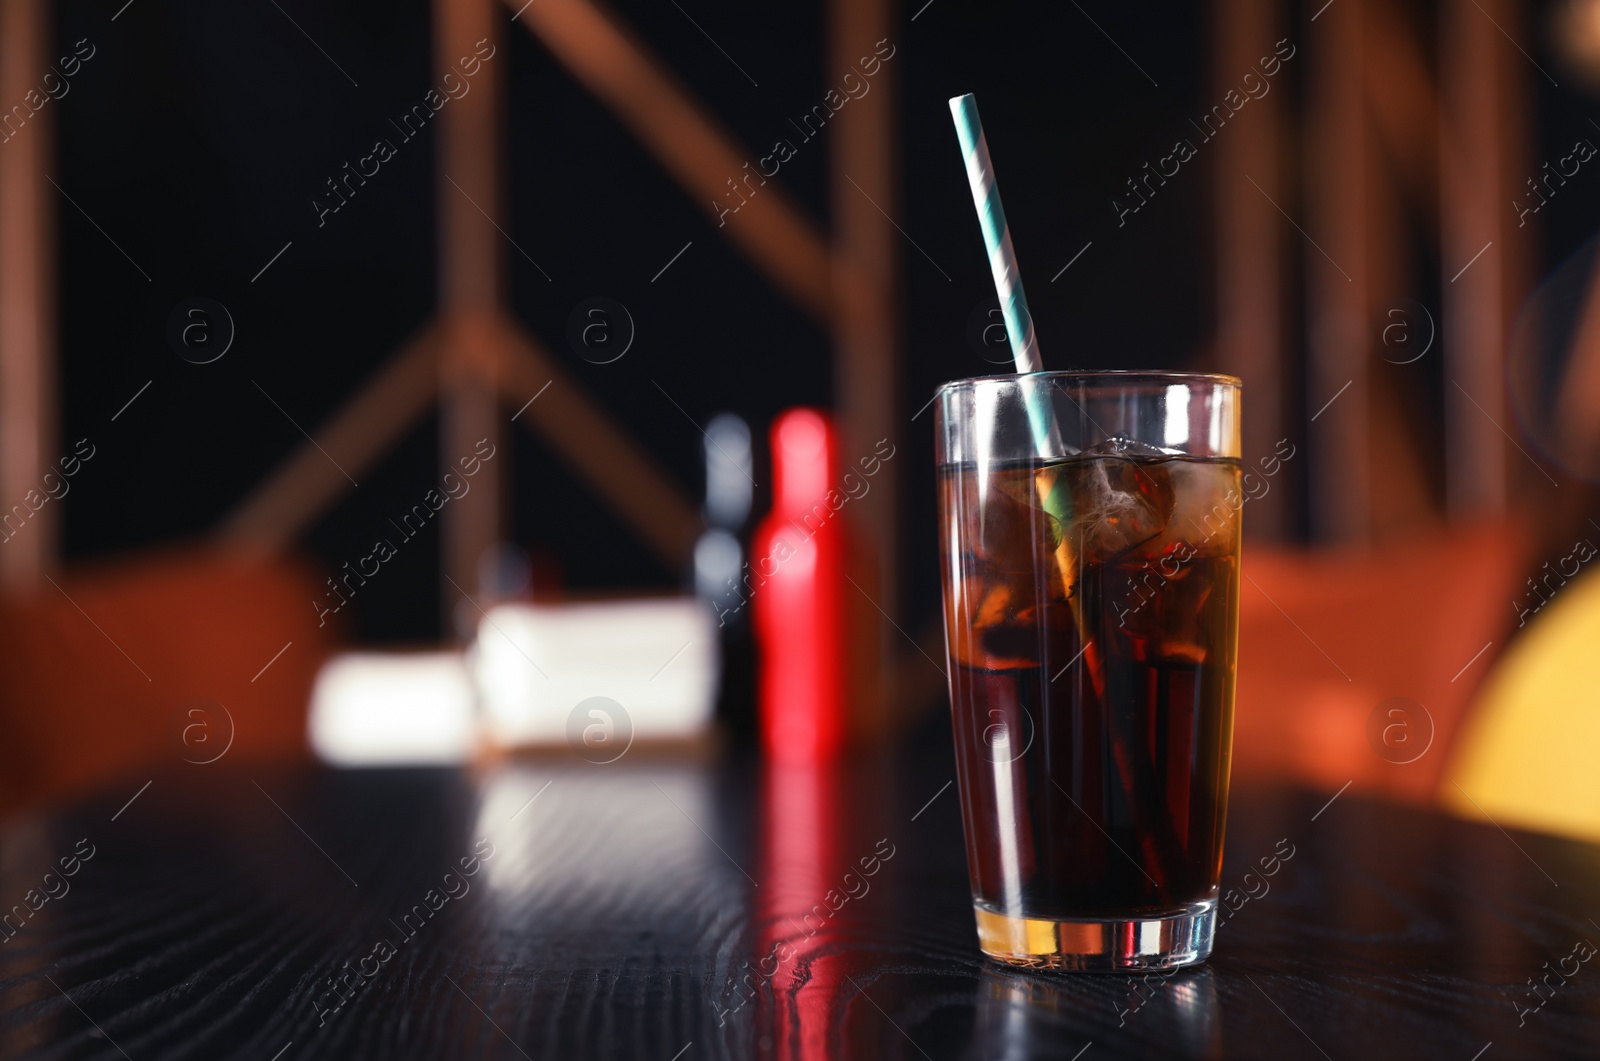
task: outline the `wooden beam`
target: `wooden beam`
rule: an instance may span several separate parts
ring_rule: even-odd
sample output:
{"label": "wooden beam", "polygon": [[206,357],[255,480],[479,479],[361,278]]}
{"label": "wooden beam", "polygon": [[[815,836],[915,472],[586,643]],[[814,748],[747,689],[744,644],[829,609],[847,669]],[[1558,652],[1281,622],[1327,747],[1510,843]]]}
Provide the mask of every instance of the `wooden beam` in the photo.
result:
{"label": "wooden beam", "polygon": [[[896,290],[901,238],[888,218],[899,212],[894,170],[896,64],[886,62],[870,82],[857,68],[862,58],[873,56],[874,44],[890,36],[889,0],[829,0],[828,84],[843,84],[848,74],[871,87],[834,117],[828,128],[830,198],[833,223],[834,386],[842,471],[857,467],[858,460],[872,456],[879,440],[899,441],[897,369],[898,353]],[[884,461],[868,492],[847,516],[852,542],[848,573],[863,592],[845,590],[851,616],[848,669],[852,726],[858,739],[884,736],[893,727],[896,703],[889,663],[901,649],[900,635],[886,616],[899,616],[898,460]]]}
{"label": "wooden beam", "polygon": [[[480,438],[502,447],[500,401],[512,399],[519,408],[549,382],[551,389],[519,417],[560,455],[674,571],[688,563],[700,526],[698,511],[665,474],[504,311],[504,254],[494,225],[505,226],[499,145],[500,97],[506,59],[499,50],[472,79],[473,89],[441,114],[438,180],[440,315],[352,398],[317,436],[297,452],[225,520],[217,534],[225,544],[257,549],[284,549],[348,487],[340,467],[358,476],[422,416],[435,396],[442,400],[440,458],[447,468],[474,452]],[[482,473],[496,476],[495,489],[474,488],[445,524],[442,563],[447,629],[461,590],[478,596],[477,565],[485,550],[499,539],[504,522],[503,485],[510,461],[485,462]],[[436,66],[442,71],[467,57],[503,47],[494,25],[492,0],[436,0]],[[801,216],[786,207],[774,189],[766,211],[753,214],[758,232],[794,235],[802,246],[822,247]],[[592,11],[556,11],[556,39],[572,31],[584,36]],[[695,145],[719,134],[692,112]],[[818,273],[826,304],[826,251],[806,268]],[[599,59],[609,63],[616,31],[609,29]],[[694,107],[684,97],[668,107],[679,118]],[[574,42],[581,63],[596,60],[585,42]],[[639,106],[636,86],[619,94]],[[657,69],[647,95],[667,76]]]}
{"label": "wooden beam", "polygon": [[[1218,324],[1217,347],[1221,367],[1243,379],[1249,412],[1243,422],[1244,456],[1249,464],[1273,453],[1276,442],[1286,436],[1284,411],[1287,351],[1284,332],[1282,275],[1286,257],[1283,220],[1269,200],[1285,203],[1282,174],[1282,88],[1259,98],[1219,141],[1215,177]],[[1271,55],[1278,33],[1275,0],[1219,0],[1215,7],[1213,80],[1218,94],[1236,88],[1243,73],[1254,69],[1259,57]],[[1271,490],[1254,503],[1245,524],[1250,536],[1274,540],[1287,532],[1287,490]]]}
{"label": "wooden beam", "polygon": [[318,432],[318,443],[306,442],[227,517],[216,533],[224,544],[255,550],[284,550],[350,486],[345,473],[359,477],[425,413],[438,392],[438,332],[431,325],[408,341],[370,381]]}
{"label": "wooden beam", "polygon": [[1382,3],[1366,8],[1367,22],[1364,44],[1369,58],[1363,70],[1366,112],[1383,147],[1416,207],[1416,217],[1437,232],[1438,190],[1437,182],[1441,158],[1445,167],[1463,164],[1441,124],[1438,101],[1423,44],[1397,8]]}
{"label": "wooden beam", "polygon": [[[52,43],[50,9],[45,0],[0,0],[0,106],[7,108],[0,147],[0,512],[24,504],[29,491],[42,491],[41,477],[57,460],[55,405],[55,190],[46,182],[46,168],[54,150],[53,119],[61,104],[47,102],[32,114],[26,98],[37,94]],[[0,545],[0,586],[25,589],[56,565],[59,505],[46,504],[29,518],[22,531]],[[26,123],[16,128],[15,108],[28,115]]]}
{"label": "wooden beam", "polygon": [[1452,519],[1465,520],[1502,512],[1507,498],[1503,353],[1520,287],[1518,250],[1523,245],[1515,230],[1511,205],[1518,179],[1510,165],[1519,152],[1512,146],[1524,121],[1521,57],[1508,44],[1501,31],[1523,37],[1517,4],[1508,0],[1484,0],[1480,6],[1441,6],[1441,99],[1444,118],[1441,135],[1458,146],[1463,165],[1441,166],[1441,255],[1445,373],[1446,505]]}
{"label": "wooden beam", "polygon": [[1312,536],[1320,541],[1365,543],[1371,535],[1371,492],[1368,460],[1368,357],[1372,341],[1366,189],[1369,139],[1364,112],[1365,0],[1347,0],[1329,7],[1305,47],[1312,51],[1307,179],[1309,234],[1302,251],[1309,292],[1308,321],[1310,344],[1306,404],[1312,419],[1308,439]]}
{"label": "wooden beam", "polygon": [[[456,332],[461,349],[486,352],[503,401],[519,406],[540,395],[517,419],[552,447],[667,565],[675,570],[688,563],[701,527],[697,508],[652,458],[585,393],[581,385],[515,321],[500,319],[485,334],[480,321]],[[354,476],[371,467],[426,411],[439,390],[440,327],[434,324],[408,342],[317,435],[318,444],[307,443],[228,517],[217,533],[224,544],[257,549],[286,549],[349,485],[330,457]]]}
{"label": "wooden beam", "polygon": [[[506,67],[494,0],[434,0],[435,77],[442,81],[453,69],[459,79],[475,60],[482,63],[470,91],[441,112],[435,188],[439,247],[438,279],[442,345],[439,368],[442,404],[439,437],[441,474],[453,471],[483,445],[498,448],[501,440],[495,349],[505,289],[504,229],[501,106]],[[441,598],[445,638],[469,637],[478,620],[475,608],[462,609],[462,592],[487,605],[479,575],[483,558],[504,536],[507,459],[484,462],[476,487],[446,511],[441,534]]]}
{"label": "wooden beam", "polygon": [[[1370,495],[1370,535],[1373,542],[1414,540],[1417,536],[1441,531],[1441,513],[1430,480],[1427,454],[1433,441],[1432,432],[1419,427],[1415,411],[1427,398],[1425,365],[1387,363],[1379,352],[1400,361],[1406,355],[1382,345],[1382,329],[1397,318],[1388,317],[1388,310],[1397,307],[1408,313],[1402,300],[1417,291],[1416,270],[1400,181],[1385,154],[1374,149],[1367,154],[1364,170],[1368,289],[1373,299],[1363,350],[1367,360],[1367,436],[1361,456],[1367,464]],[[1417,343],[1425,341],[1426,322],[1406,318]],[[1377,140],[1370,104],[1367,109],[1370,142]],[[1431,159],[1431,142],[1423,150]],[[1368,5],[1369,15],[1380,5]]]}
{"label": "wooden beam", "polygon": [[490,317],[467,313],[441,319],[439,473],[461,475],[460,463],[484,452],[496,452],[496,458],[483,462],[472,490],[445,509],[440,542],[440,595],[444,638],[470,639],[480,617],[477,609],[463,603],[462,593],[482,607],[492,603],[496,586],[482,584],[481,563],[487,554],[506,538],[507,509],[504,500],[511,470],[509,453],[505,451],[498,376],[485,367],[496,363],[495,348],[501,341]]}
{"label": "wooden beam", "polygon": [[[1600,270],[1591,266],[1586,294],[1572,335],[1571,350],[1559,385],[1556,389],[1554,435],[1559,441],[1558,451],[1568,464],[1592,479],[1600,472]],[[1522,380],[1522,386],[1533,388],[1538,386],[1536,378]],[[1589,496],[1579,493],[1586,503]]]}
{"label": "wooden beam", "polygon": [[503,331],[502,378],[506,400],[521,406],[534,398],[516,418],[567,462],[630,529],[634,531],[672,571],[686,570],[702,527],[697,506],[677,488],[659,465],[597,406],[578,383],[535,340],[510,323]]}
{"label": "wooden beam", "polygon": [[[691,196],[776,284],[803,308],[826,322],[832,315],[832,279],[827,242],[773,178],[751,177],[770,150],[750,152],[738,145],[609,8],[595,0],[505,0],[516,16],[590,91],[600,98]],[[736,186],[748,201],[736,214],[722,215],[716,204],[738,205]],[[796,150],[818,150],[801,142]]]}

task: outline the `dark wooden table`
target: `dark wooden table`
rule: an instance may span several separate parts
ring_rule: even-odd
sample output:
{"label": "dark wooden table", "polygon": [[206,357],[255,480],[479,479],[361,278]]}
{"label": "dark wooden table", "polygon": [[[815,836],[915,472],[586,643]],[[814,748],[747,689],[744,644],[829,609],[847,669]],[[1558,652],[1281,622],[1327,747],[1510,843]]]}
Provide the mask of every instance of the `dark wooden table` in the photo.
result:
{"label": "dark wooden table", "polygon": [[[133,780],[102,798],[10,822],[0,835],[0,902],[14,909],[0,939],[0,1057],[13,1058],[550,1058],[1081,1058],[1085,1061],[1138,1057],[1406,1059],[1594,1058],[1600,1055],[1600,962],[1580,962],[1600,928],[1600,849],[1365,800],[1250,790],[1235,793],[1224,885],[1236,906],[1206,967],[1151,981],[1021,973],[986,963],[975,949],[949,749],[933,741],[823,775],[770,773],[747,761],[698,766],[634,755],[612,765],[527,762],[488,772],[223,769],[225,762]],[[1272,877],[1243,877],[1261,859],[1293,848]]]}

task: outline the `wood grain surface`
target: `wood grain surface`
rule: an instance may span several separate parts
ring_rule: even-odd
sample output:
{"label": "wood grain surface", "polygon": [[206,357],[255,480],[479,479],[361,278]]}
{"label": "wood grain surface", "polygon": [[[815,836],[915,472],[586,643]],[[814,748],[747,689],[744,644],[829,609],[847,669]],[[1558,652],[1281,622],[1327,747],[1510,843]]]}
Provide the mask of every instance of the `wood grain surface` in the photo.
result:
{"label": "wood grain surface", "polygon": [[490,771],[228,771],[224,762],[134,779],[99,798],[9,823],[1,833],[0,1058],[207,1058],[632,1058],[685,1061],[713,1058],[1305,1058],[1352,1061],[1386,1058],[1590,1058],[1600,1055],[1600,962],[1580,961],[1600,931],[1600,849],[1356,798],[1264,791],[1235,793],[1223,887],[1234,907],[1208,965],[1166,979],[1028,974],[987,963],[976,950],[949,747],[933,739],[888,758],[859,761],[828,773],[775,773],[741,759],[705,767],[633,755],[611,764],[523,762]]}

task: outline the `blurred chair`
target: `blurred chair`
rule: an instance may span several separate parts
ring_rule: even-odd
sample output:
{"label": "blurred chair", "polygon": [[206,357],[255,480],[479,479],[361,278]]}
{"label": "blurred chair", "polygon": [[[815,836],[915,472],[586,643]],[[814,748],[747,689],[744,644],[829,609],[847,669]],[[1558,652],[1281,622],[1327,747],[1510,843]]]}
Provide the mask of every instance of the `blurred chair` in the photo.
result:
{"label": "blurred chair", "polygon": [[189,551],[76,569],[30,593],[0,597],[0,761],[0,814],[128,777],[202,763],[220,756],[225,768],[247,760],[304,756],[306,707],[316,671],[333,647],[333,625],[319,629],[311,602],[321,593],[310,567],[284,559],[250,561],[216,552]]}
{"label": "blurred chair", "polygon": [[[1236,781],[1293,781],[1333,793],[1347,785],[1409,802],[1432,802],[1472,697],[1514,625],[1511,609],[1524,553],[1520,534],[1507,524],[1426,536],[1400,547],[1305,554],[1253,544],[1245,550],[1241,602],[1240,660],[1234,762]],[[1398,763],[1375,740],[1368,724],[1379,704],[1392,697],[1406,697],[1422,705],[1431,719],[1432,743],[1414,762]],[[1422,741],[1426,724],[1412,718],[1407,738]]]}
{"label": "blurred chair", "polygon": [[1594,762],[1600,747],[1600,590],[1600,579],[1591,571],[1558,588],[1492,674],[1439,788],[1440,802],[1466,816],[1600,841],[1600,773]]}

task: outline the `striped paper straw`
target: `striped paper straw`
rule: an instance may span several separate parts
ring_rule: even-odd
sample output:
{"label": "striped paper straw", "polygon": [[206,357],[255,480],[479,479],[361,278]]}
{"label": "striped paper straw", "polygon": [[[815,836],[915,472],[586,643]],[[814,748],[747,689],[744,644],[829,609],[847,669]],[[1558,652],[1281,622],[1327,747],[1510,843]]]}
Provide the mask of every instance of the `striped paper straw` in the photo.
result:
{"label": "striped paper straw", "polygon": [[1032,322],[1025,298],[1012,244],[974,96],[966,94],[949,99],[949,103],[964,159],[971,192],[979,218],[1005,325],[1019,374],[1043,371]]}
{"label": "striped paper straw", "polygon": [[[1024,375],[1044,371],[1015,256],[974,96],[967,94],[948,100],[964,158],[970,187],[976,207],[1017,372]],[[1037,454],[1041,457],[1063,456],[1063,446],[1055,422],[1048,389],[1039,381],[1023,381],[1024,400]]]}

